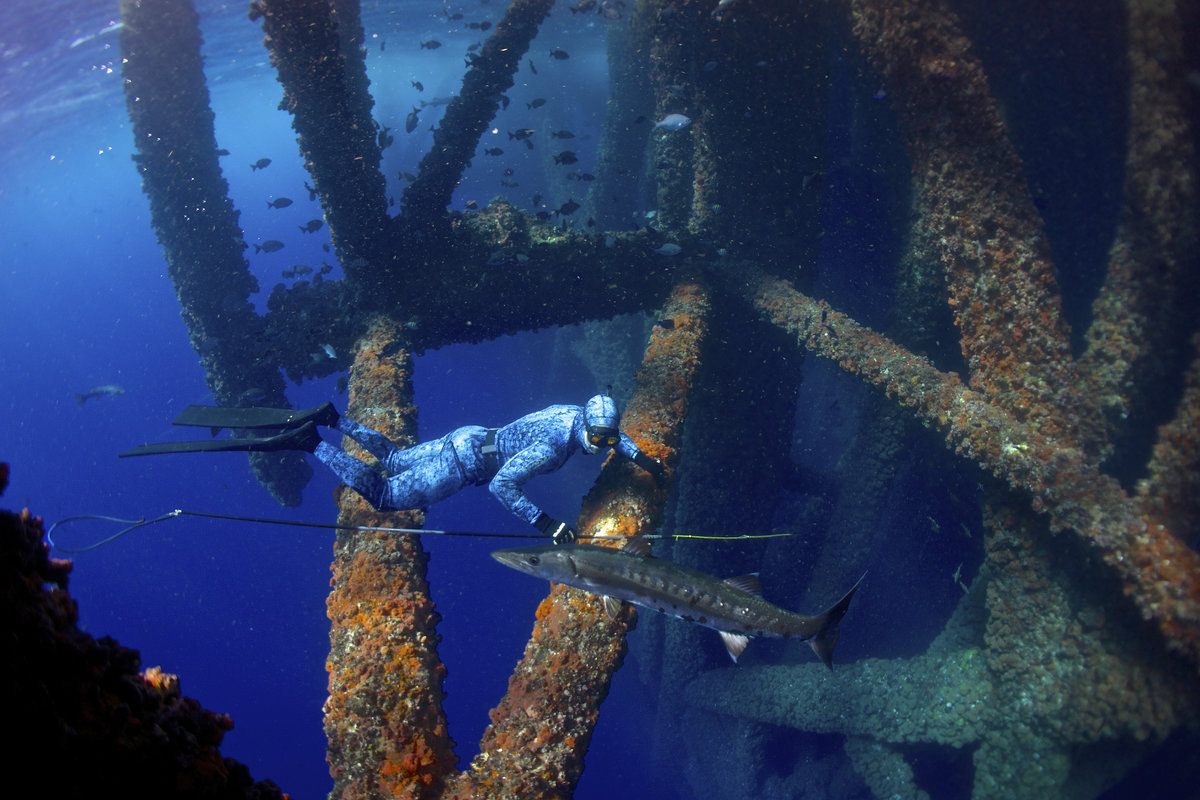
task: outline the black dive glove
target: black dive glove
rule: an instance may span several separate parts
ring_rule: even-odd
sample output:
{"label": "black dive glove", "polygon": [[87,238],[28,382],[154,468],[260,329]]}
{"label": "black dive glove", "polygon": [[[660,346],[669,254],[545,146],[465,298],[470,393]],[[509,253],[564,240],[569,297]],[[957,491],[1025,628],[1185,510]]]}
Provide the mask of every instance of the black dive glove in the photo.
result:
{"label": "black dive glove", "polygon": [[661,479],[665,474],[665,468],[660,460],[649,457],[643,452],[639,451],[633,460],[636,465],[650,474],[656,479]]}
{"label": "black dive glove", "polygon": [[551,536],[555,545],[569,544],[575,540],[577,535],[575,530],[565,523],[554,519],[542,512],[532,524],[544,535]]}

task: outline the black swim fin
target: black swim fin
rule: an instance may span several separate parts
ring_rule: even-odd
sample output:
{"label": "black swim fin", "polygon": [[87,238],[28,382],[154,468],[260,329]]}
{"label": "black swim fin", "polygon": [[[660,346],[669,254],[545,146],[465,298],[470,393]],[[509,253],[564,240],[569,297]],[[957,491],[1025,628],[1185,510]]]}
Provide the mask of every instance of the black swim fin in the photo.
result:
{"label": "black swim fin", "polygon": [[173,421],[173,425],[204,427],[213,429],[214,433],[222,428],[297,428],[309,421],[328,427],[336,425],[339,417],[338,412],[329,401],[313,408],[300,410],[281,408],[245,408],[214,406],[188,405]]}
{"label": "black swim fin", "polygon": [[321,440],[314,421],[308,420],[298,428],[270,437],[252,438],[216,439],[201,441],[171,442],[144,444],[122,453],[118,457],[126,457],[173,453],[208,452],[271,452],[287,450],[300,450],[312,452]]}

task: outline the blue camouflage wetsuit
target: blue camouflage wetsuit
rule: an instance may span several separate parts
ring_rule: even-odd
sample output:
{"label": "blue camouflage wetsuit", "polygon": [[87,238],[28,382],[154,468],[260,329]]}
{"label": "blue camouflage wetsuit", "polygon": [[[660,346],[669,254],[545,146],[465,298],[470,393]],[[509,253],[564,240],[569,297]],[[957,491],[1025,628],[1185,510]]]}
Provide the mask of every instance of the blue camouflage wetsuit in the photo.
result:
{"label": "blue camouflage wetsuit", "polygon": [[[379,460],[390,477],[382,476],[368,465],[323,441],[317,445],[314,454],[378,511],[426,508],[471,485],[487,484],[495,497],[518,517],[534,525],[543,512],[527,498],[521,488],[531,477],[556,471],[576,452],[596,453],[604,448],[588,441],[589,426],[583,406],[555,405],[524,416],[494,432],[495,454],[484,453],[490,430],[479,426],[464,426],[441,437],[403,450],[380,433],[343,417],[336,424],[338,430],[354,439]],[[620,439],[614,445],[620,454],[659,475],[662,465],[644,455],[629,437],[615,430],[620,418],[610,397],[598,396],[588,402],[589,412],[601,397],[610,409],[611,434]]]}

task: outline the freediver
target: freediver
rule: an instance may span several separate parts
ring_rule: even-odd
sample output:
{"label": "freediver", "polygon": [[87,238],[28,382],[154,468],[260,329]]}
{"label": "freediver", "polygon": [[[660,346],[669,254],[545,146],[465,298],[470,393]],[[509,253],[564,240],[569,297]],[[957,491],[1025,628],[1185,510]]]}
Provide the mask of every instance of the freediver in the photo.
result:
{"label": "freediver", "polygon": [[[328,402],[309,410],[188,406],[172,424],[219,428],[288,428],[282,433],[268,437],[148,444],[123,452],[120,457],[179,452],[302,450],[312,453],[379,512],[425,508],[469,486],[487,484],[493,495],[509,510],[560,545],[574,540],[577,532],[566,523],[550,517],[527,498],[520,487],[534,476],[558,470],[578,449],[593,455],[610,446],[658,479],[665,473],[661,462],[644,454],[619,428],[620,413],[611,395],[601,394],[590,398],[584,406],[554,405],[526,415],[503,427],[463,426],[437,439],[403,449],[376,431],[344,417]],[[380,461],[388,477],[321,439],[317,426],[335,429],[355,440]]]}

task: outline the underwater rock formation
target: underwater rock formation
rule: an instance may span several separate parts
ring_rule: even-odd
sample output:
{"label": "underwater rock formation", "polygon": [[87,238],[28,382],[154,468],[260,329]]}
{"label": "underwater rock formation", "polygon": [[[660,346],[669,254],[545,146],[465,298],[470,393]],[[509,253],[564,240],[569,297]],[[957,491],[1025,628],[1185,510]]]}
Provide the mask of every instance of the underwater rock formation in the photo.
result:
{"label": "underwater rock formation", "polygon": [[[96,639],[78,628],[78,609],[67,588],[71,562],[50,558],[41,519],[24,510],[20,514],[0,510],[0,580],[3,596],[0,632],[7,646],[3,670],[7,712],[21,722],[23,732],[5,745],[10,765],[34,777],[43,793],[56,797],[119,796],[133,798],[287,798],[272,781],[254,781],[247,766],[221,755],[219,746],[234,722],[226,715],[207,711],[195,700],[181,694],[180,680],[156,667],[142,670],[139,653],[107,637]],[[9,465],[0,462],[0,495],[7,485]]]}

